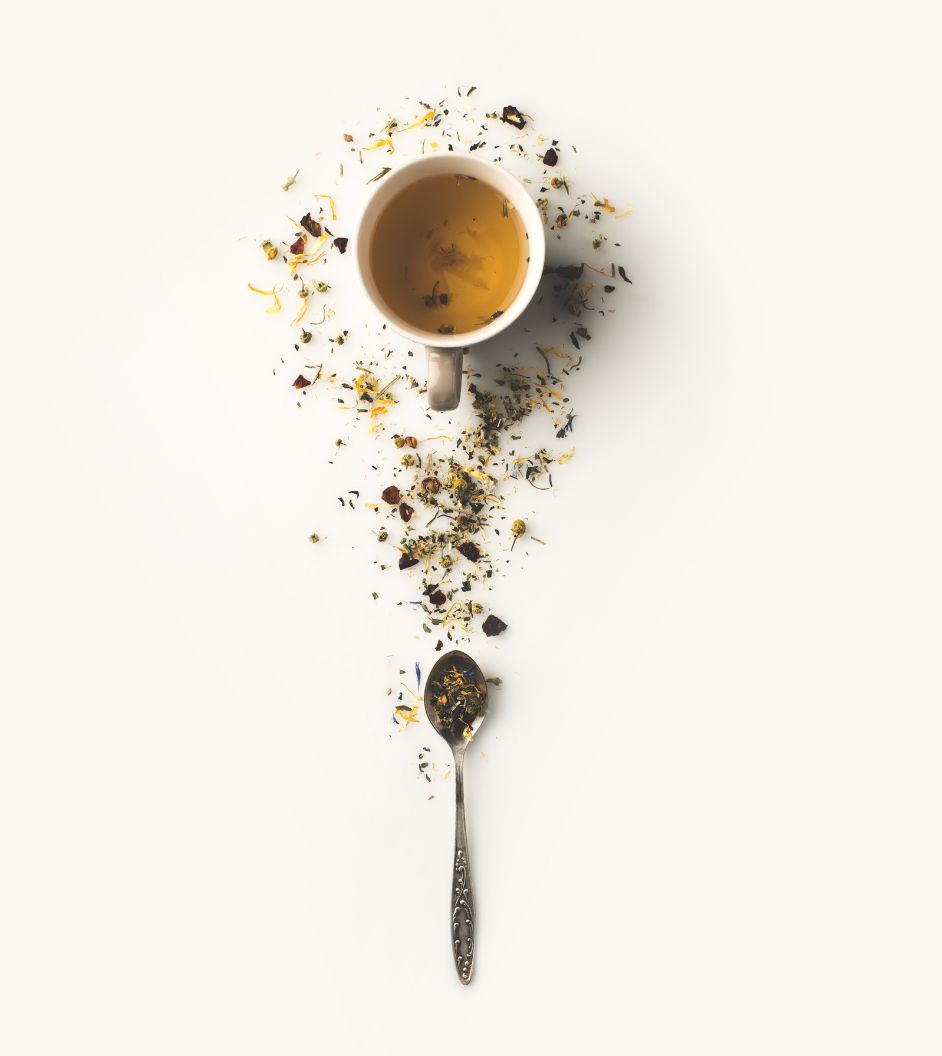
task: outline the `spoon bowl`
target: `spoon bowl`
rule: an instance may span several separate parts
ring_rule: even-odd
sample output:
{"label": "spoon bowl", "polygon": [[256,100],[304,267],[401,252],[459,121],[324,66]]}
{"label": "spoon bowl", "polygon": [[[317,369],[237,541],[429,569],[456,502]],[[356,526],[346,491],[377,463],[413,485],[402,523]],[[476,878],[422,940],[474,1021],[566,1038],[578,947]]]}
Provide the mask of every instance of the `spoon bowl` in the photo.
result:
{"label": "spoon bowl", "polygon": [[455,750],[465,750],[484,720],[488,704],[488,693],[486,680],[480,668],[472,658],[460,650],[453,650],[443,655],[435,664],[427,677],[424,698],[426,714],[435,731]]}

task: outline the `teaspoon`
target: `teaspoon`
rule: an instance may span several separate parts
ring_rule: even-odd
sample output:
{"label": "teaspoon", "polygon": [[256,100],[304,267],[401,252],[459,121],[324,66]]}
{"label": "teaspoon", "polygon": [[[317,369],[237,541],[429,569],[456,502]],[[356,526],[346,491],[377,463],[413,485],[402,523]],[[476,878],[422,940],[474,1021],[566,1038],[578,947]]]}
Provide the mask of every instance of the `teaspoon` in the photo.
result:
{"label": "teaspoon", "polygon": [[463,769],[466,750],[481,724],[487,711],[487,685],[483,674],[475,661],[462,651],[454,650],[442,656],[433,667],[427,679],[424,696],[425,708],[430,724],[452,748],[454,759],[456,798],[456,819],[451,908],[453,953],[459,978],[463,984],[469,983],[472,975],[474,951],[474,916],[470,865],[465,817]]}

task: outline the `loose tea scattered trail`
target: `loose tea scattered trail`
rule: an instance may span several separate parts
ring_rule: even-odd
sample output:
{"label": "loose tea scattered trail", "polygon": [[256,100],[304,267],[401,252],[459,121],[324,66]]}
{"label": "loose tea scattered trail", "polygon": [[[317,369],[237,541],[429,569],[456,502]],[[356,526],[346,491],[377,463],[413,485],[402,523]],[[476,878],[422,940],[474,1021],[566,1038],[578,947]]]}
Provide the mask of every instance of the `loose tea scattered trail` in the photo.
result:
{"label": "loose tea scattered trail", "polygon": [[[297,215],[283,239],[261,239],[260,266],[269,270],[248,289],[266,300],[266,311],[275,316],[296,297],[291,319],[293,354],[284,357],[298,408],[313,402],[334,405],[348,433],[361,428],[372,438],[371,467],[378,481],[352,480],[341,507],[382,522],[371,534],[390,554],[377,567],[406,588],[400,605],[411,612],[437,653],[449,642],[502,634],[509,626],[486,600],[515,547],[514,561],[525,559],[527,540],[544,545],[517,511],[532,504],[524,497],[554,487],[554,471],[573,457],[572,438],[578,420],[566,388],[585,363],[595,326],[615,310],[611,302],[631,281],[623,265],[606,257],[607,248],[621,248],[610,227],[632,211],[592,193],[579,193],[566,165],[577,149],[537,133],[532,115],[508,104],[482,115],[469,101],[478,88],[458,92],[458,104],[425,102],[366,134],[339,133],[334,163],[336,190],[299,169],[280,186],[297,198]],[[431,423],[420,401],[424,389],[413,371],[414,350],[378,324],[365,326],[356,319],[338,327],[334,285],[351,283],[347,199],[361,195],[402,160],[437,151],[481,153],[511,170],[531,188],[547,229],[547,266],[529,323],[510,330],[517,348],[489,367],[490,356],[478,353],[465,373],[473,419],[460,428],[443,416],[423,437],[392,423]],[[418,722],[417,694],[403,686],[394,703],[391,721],[402,729]],[[455,682],[443,687],[445,704],[460,722],[474,711],[468,687]],[[448,289],[430,282],[421,311],[447,311]],[[326,458],[333,465],[348,442],[340,437]]]}

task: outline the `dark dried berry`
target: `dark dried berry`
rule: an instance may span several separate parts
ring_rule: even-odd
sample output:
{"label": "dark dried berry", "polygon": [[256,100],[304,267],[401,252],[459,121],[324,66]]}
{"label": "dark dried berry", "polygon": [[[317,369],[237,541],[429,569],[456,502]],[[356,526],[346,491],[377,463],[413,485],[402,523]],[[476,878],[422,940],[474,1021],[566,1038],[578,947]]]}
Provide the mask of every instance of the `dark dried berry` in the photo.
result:
{"label": "dark dried berry", "polygon": [[437,590],[429,596],[429,601],[437,607],[443,606],[447,599],[445,594],[441,590]]}
{"label": "dark dried berry", "polygon": [[313,237],[320,237],[322,231],[321,224],[312,218],[310,213],[307,213],[300,221],[301,226],[310,233]]}
{"label": "dark dried berry", "polygon": [[293,383],[293,387],[297,389],[302,389],[311,385],[311,382],[302,375],[299,375]]}
{"label": "dark dried berry", "polygon": [[466,541],[457,547],[460,553],[472,562],[477,562],[481,556],[479,548],[472,541]]}
{"label": "dark dried berry", "polygon": [[401,494],[399,489],[395,485],[391,485],[382,491],[382,497],[385,502],[391,505],[398,505],[401,500]]}
{"label": "dark dried berry", "polygon": [[526,120],[518,109],[515,106],[509,105],[503,107],[501,119],[504,122],[510,124],[519,129],[525,128]]}
{"label": "dark dried berry", "polygon": [[422,482],[421,487],[423,492],[427,494],[435,494],[439,492],[442,486],[440,480],[435,476],[428,476]]}
{"label": "dark dried berry", "polygon": [[438,652],[443,648],[443,642],[440,638],[436,643],[435,647],[435,651]]}
{"label": "dark dried berry", "polygon": [[501,620],[493,615],[489,615],[482,625],[482,629],[487,637],[498,635],[507,629],[507,625]]}
{"label": "dark dried berry", "polygon": [[551,147],[548,149],[543,158],[543,163],[546,165],[551,167],[556,165],[558,161],[558,155],[555,149]]}
{"label": "dark dried berry", "polygon": [[403,501],[399,506],[399,513],[403,522],[408,522],[412,517],[415,512],[413,508]]}
{"label": "dark dried berry", "polygon": [[418,564],[418,559],[413,557],[407,553],[403,553],[400,558],[398,564],[399,569],[403,570],[414,566]]}
{"label": "dark dried berry", "polygon": [[346,237],[338,237],[333,240],[333,245],[338,249],[341,254],[345,254],[349,239]]}
{"label": "dark dried berry", "polygon": [[295,242],[289,247],[289,251],[293,254],[299,254],[303,253],[306,239],[306,235],[301,234]]}

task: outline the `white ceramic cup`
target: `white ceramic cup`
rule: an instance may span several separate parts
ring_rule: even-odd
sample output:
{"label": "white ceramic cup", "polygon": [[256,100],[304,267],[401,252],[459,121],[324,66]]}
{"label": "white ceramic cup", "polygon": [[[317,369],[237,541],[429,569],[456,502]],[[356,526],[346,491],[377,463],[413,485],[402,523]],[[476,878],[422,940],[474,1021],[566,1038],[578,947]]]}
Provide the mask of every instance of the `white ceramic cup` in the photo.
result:
{"label": "white ceramic cup", "polygon": [[[545,256],[545,235],[540,213],[524,187],[515,177],[494,162],[449,152],[422,157],[402,165],[383,177],[364,206],[355,235],[355,252],[357,271],[366,295],[391,328],[406,337],[425,346],[427,353],[427,396],[430,410],[454,409],[460,402],[463,353],[469,346],[489,339],[512,324],[522,313],[535,294],[543,271]],[[393,199],[403,188],[420,179],[442,173],[464,174],[485,182],[507,198],[521,219],[526,235],[527,268],[517,296],[498,318],[473,331],[451,335],[414,328],[391,309],[373,278],[371,266],[372,241],[378,220]]]}

